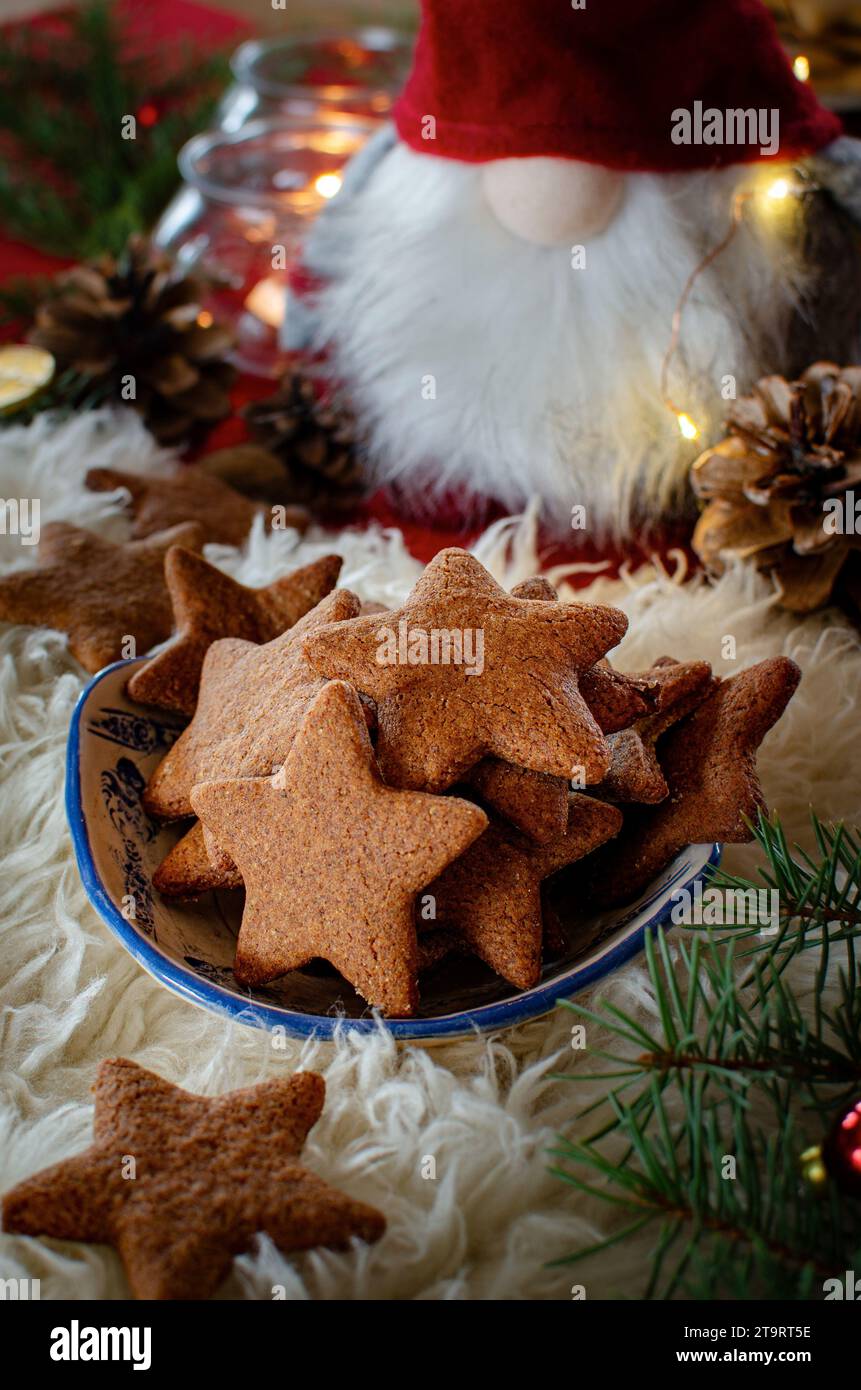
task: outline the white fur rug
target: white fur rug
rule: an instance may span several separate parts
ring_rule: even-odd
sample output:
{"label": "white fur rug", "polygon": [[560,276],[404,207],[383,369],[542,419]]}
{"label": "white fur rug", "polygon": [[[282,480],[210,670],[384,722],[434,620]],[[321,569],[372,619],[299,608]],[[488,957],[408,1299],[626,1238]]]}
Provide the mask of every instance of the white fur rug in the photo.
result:
{"label": "white fur rug", "polygon": [[[214,1094],[303,1066],[324,1071],[328,1088],[326,1108],[306,1147],[307,1162],[322,1176],[385,1211],[390,1229],[376,1248],[284,1259],[269,1243],[239,1261],[221,1296],[269,1298],[276,1283],[293,1299],[566,1299],[575,1276],[591,1297],[638,1296],[649,1243],[614,1248],[571,1274],[547,1264],[600,1234],[605,1210],[547,1174],[547,1150],[557,1132],[570,1132],[588,1087],[550,1079],[554,1069],[589,1071],[590,1062],[567,1049],[571,1018],[563,1012],[506,1034],[430,1050],[396,1048],[383,1028],[373,1036],[274,1051],[265,1033],[223,1021],[178,999],[148,977],[125,953],[88,904],[74,866],[63,808],[64,749],[69,716],[84,679],[56,632],[0,628],[0,850],[5,865],[0,890],[0,1039],[0,1190],[88,1143],[91,1120],[89,1089],[101,1058],[126,1055],[194,1091]],[[809,802],[827,817],[860,818],[856,735],[861,649],[852,631],[833,612],[799,622],[778,611],[753,575],[733,572],[714,589],[644,569],[624,583],[595,579],[587,597],[620,603],[633,622],[618,664],[639,667],[661,654],[709,657],[720,674],[783,651],[801,664],[805,678],[783,721],[768,739],[760,762],[766,794],[781,813],[789,835],[806,841]],[[132,413],[98,413],[53,426],[48,420],[0,433],[0,497],[40,497],[43,521],[66,517],[120,538],[126,528],[118,501],[84,491],[80,478],[89,465],[153,468],[166,462]],[[368,598],[395,603],[420,571],[397,531],[327,534],[314,529],[300,542],[293,533],[253,534],[245,553],[210,547],[208,556],[246,582],[260,583],[333,548],[346,558],[341,581]],[[0,1277],[38,1276],[43,1297],[112,1298],[128,1296],[119,1261],[108,1249],[0,1235]],[[476,553],[507,584],[535,572],[534,517],[496,524],[480,541]],[[597,989],[621,1006],[652,1016],[655,1008],[642,966],[634,962]],[[34,561],[34,548],[1,536],[0,571]],[[728,634],[736,638],[736,663],[721,660],[721,641]],[[754,854],[747,848],[727,853],[727,864],[751,864]],[[422,1178],[422,1158],[436,1158],[436,1180]]]}

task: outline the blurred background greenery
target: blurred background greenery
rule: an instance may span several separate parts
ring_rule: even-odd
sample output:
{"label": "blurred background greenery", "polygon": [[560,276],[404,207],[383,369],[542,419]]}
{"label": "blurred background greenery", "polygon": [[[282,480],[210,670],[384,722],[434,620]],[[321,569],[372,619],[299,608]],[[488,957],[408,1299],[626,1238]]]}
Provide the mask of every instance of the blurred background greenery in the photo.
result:
{"label": "blurred background greenery", "polygon": [[[72,14],[58,33],[15,24],[0,46],[0,225],[7,236],[52,255],[78,260],[121,250],[130,234],[150,229],[172,195],[178,182],[176,153],[193,133],[206,129],[229,79],[227,60],[231,44],[214,51],[199,52],[192,38],[159,45],[159,19],[166,7],[152,9],[154,21],[146,44],[124,42],[130,19],[146,21],[150,0],[84,0],[78,5],[53,5]],[[271,0],[203,0],[204,4],[236,13],[262,34],[289,35],[308,31],[342,33],[366,25],[388,25],[411,31],[418,16],[418,0],[286,0],[286,8],[274,8]],[[42,0],[0,0],[0,21],[19,18],[45,10]],[[117,138],[130,112],[138,121],[135,138]]]}

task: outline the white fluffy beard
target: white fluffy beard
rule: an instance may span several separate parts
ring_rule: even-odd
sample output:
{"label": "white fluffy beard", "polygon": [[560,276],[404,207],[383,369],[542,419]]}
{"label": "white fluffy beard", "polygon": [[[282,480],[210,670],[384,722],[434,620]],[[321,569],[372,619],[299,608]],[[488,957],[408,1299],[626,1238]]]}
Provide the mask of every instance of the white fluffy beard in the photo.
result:
{"label": "white fluffy beard", "polygon": [[585,504],[591,536],[618,535],[680,508],[688,466],[705,439],[718,434],[727,404],[721,378],[734,377],[740,394],[762,373],[784,370],[789,322],[805,295],[798,226],[787,234],[786,222],[803,216],[796,199],[784,200],[779,214],[747,218],[730,245],[698,278],[686,311],[669,385],[675,401],[702,429],[699,445],[684,441],[660,393],[661,364],[669,344],[673,314],[687,277],[727,232],[735,189],[763,174],[741,166],[704,174],[628,176],[623,204],[608,230],[587,244],[585,269],[572,269],[571,248],[544,248],[519,240],[500,227],[481,196],[479,167],[412,152],[397,142],[373,169],[366,183],[328,208],[312,243],[311,264],[328,278],[317,304],[317,346],[326,349],[333,376],[344,385],[368,433],[369,465],[374,482],[403,484],[414,506],[454,487],[496,499],[513,511],[537,493],[551,530],[567,529],[574,504]]}

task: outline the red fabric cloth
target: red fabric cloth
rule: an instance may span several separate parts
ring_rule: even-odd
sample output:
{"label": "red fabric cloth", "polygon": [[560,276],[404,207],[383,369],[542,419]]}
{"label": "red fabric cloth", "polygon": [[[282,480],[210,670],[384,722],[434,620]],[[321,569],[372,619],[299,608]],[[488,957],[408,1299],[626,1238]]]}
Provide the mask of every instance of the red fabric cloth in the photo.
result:
{"label": "red fabric cloth", "polygon": [[[559,0],[422,0],[423,18],[412,72],[393,114],[401,139],[417,151],[472,162],[523,156],[552,156],[576,159],[621,170],[680,171],[761,159],[759,144],[673,144],[673,112],[702,101],[703,109],[779,109],[779,158],[791,158],[820,148],[842,133],[839,119],[820,105],[811,88],[795,79],[771,18],[759,0],[590,0],[582,10]],[[435,138],[427,138],[422,124],[429,115],[436,120]]]}

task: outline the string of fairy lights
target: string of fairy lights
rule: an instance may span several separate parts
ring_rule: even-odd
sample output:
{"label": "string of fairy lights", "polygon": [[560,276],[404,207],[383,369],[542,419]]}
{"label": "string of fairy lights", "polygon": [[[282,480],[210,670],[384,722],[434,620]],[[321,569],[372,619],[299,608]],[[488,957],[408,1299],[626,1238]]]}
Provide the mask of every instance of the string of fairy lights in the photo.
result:
{"label": "string of fairy lights", "polygon": [[816,191],[817,186],[799,170],[793,170],[790,175],[781,175],[760,186],[747,187],[736,192],[732,200],[728,229],[724,236],[702,258],[690,273],[680,295],[672,319],[670,340],[662,362],[660,384],[661,395],[664,405],[676,418],[680,434],[687,440],[695,441],[701,436],[701,428],[687,411],[678,407],[669,392],[669,376],[673,360],[679,347],[683,314],[697,280],[722,254],[734,239],[743,221],[746,207],[752,203],[764,209],[771,209],[784,203],[791,198],[797,198]]}
{"label": "string of fairy lights", "polygon": [[[723,253],[734,239],[743,222],[746,209],[752,204],[764,210],[774,209],[792,198],[796,198],[815,192],[817,187],[800,169],[793,170],[736,191],[730,209],[728,229],[722,238],[710,248],[690,273],[684,285],[672,317],[670,340],[662,362],[660,383],[661,397],[664,405],[675,416],[680,434],[691,443],[700,438],[702,431],[689,412],[676,406],[669,388],[670,370],[680,342],[683,314],[698,279]],[[797,54],[792,63],[794,76],[801,82],[810,81],[811,63],[805,54]]]}

